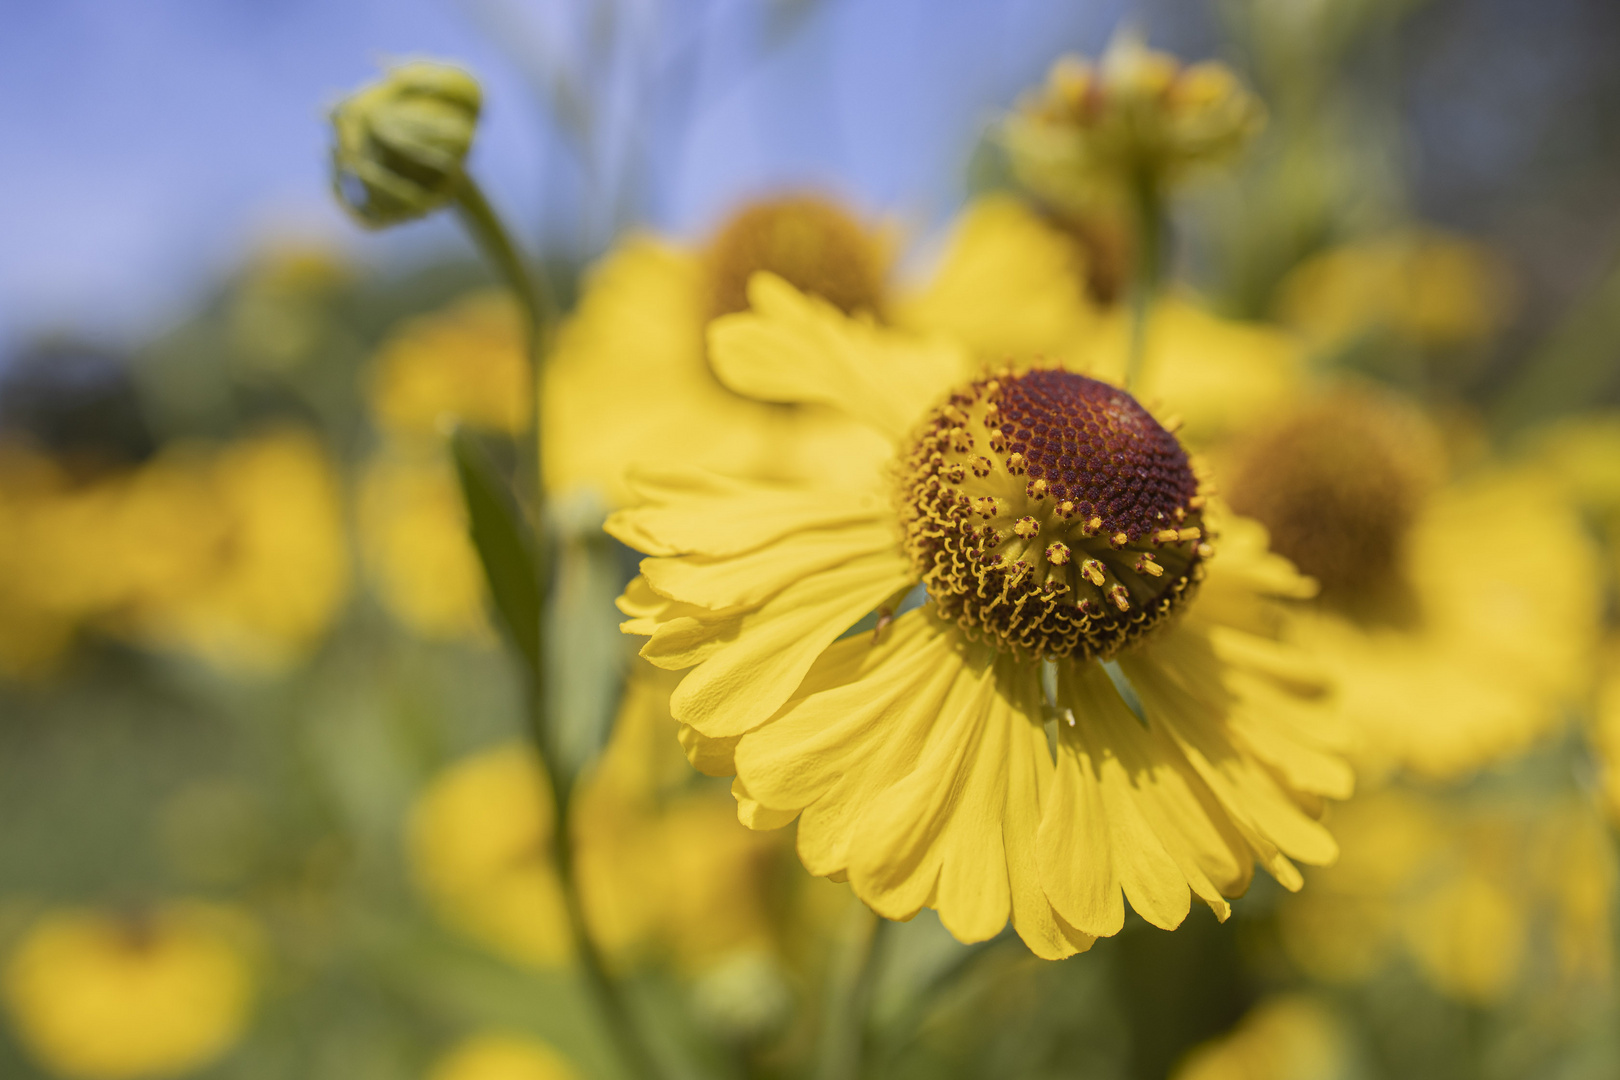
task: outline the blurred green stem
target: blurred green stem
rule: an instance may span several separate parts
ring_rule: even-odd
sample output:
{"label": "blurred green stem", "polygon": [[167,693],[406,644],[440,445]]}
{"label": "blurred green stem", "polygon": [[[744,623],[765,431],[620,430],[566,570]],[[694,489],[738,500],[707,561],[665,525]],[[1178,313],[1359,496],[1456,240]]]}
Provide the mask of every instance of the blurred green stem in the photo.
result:
{"label": "blurred green stem", "polygon": [[1123,386],[1129,391],[1136,393],[1145,353],[1148,321],[1163,270],[1166,225],[1162,192],[1158,179],[1150,175],[1141,175],[1131,184],[1132,210],[1135,233],[1135,263],[1130,295],[1131,329]]}
{"label": "blurred green stem", "polygon": [[858,1080],[864,1073],[867,1021],[881,939],[890,923],[858,901],[853,909],[848,936],[835,956],[828,976],[814,1080]]}
{"label": "blurred green stem", "polygon": [[529,511],[533,541],[533,571],[540,599],[534,663],[524,665],[529,677],[527,697],[529,729],[547,776],[554,805],[552,847],[579,968],[595,999],[610,1034],[630,1074],[640,1080],[659,1080],[663,1075],[630,1009],[624,990],[610,972],[589,931],[577,876],[571,814],[574,777],[564,764],[549,706],[550,679],[544,610],[553,577],[554,545],[548,533],[540,423],[543,363],[550,350],[555,321],[555,307],[544,279],[535,277],[496,212],[472,177],[463,173],[455,204],[464,226],[519,301],[524,318],[532,387],[530,419],[522,438],[516,481],[520,504]]}

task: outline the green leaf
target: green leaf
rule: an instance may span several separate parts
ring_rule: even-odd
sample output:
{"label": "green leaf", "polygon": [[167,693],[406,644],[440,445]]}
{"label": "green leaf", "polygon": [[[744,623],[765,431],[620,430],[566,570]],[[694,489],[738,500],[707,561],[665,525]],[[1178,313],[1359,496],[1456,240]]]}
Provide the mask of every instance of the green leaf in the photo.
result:
{"label": "green leaf", "polygon": [[535,539],[488,453],[470,432],[458,428],[450,442],[468,516],[469,531],[484,570],[494,603],[509,637],[538,683],[541,678],[540,635],[543,590],[536,571]]}

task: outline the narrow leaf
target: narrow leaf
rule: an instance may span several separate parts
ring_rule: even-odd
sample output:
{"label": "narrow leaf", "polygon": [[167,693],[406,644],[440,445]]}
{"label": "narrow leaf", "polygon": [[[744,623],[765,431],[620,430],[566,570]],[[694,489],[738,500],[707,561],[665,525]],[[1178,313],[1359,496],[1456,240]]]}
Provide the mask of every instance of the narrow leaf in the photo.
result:
{"label": "narrow leaf", "polygon": [[471,433],[461,428],[452,437],[452,450],[468,516],[470,535],[482,564],[495,606],[511,640],[537,681],[541,672],[539,657],[542,593],[537,575],[534,537],[487,452]]}

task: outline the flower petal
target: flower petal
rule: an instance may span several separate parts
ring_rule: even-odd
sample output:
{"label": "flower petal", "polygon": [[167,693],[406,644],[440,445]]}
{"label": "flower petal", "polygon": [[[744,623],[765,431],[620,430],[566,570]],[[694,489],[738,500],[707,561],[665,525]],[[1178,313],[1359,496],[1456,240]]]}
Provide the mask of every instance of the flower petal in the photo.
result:
{"label": "flower petal", "polygon": [[757,606],[793,582],[867,553],[898,547],[898,542],[892,523],[881,521],[796,532],[744,554],[732,556],[692,555],[644,559],[640,568],[647,585],[664,597],[713,609]]}
{"label": "flower petal", "polygon": [[686,676],[671,699],[673,717],[714,739],[740,734],[762,724],[794,693],[818,657],[848,628],[912,580],[910,564],[897,549],[862,556],[843,565],[795,582],[758,608],[716,625],[720,645]]}
{"label": "flower petal", "polygon": [[764,401],[833,405],[895,438],[905,436],[925,411],[971,372],[971,360],[965,349],[948,339],[907,334],[848,317],[823,300],[803,294],[774,274],[756,273],[750,283],[751,311],[715,319],[709,330],[711,364],[721,380],[737,392]]}

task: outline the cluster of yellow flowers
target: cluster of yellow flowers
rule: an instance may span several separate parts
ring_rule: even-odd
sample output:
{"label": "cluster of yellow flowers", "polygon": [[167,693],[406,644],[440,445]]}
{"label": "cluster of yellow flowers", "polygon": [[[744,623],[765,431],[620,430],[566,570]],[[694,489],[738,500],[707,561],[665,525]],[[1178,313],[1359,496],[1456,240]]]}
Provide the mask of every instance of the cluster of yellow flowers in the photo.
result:
{"label": "cluster of yellow flowers", "polygon": [[288,428],[252,436],[223,447],[177,444],[138,466],[80,480],[25,444],[0,445],[0,529],[7,537],[0,563],[0,670],[12,675],[41,674],[58,662],[78,630],[91,629],[160,648],[182,650],[239,671],[283,670],[308,654],[346,598],[349,582],[338,481],[322,448],[310,434]]}
{"label": "cluster of yellow flowers", "polygon": [[[1231,320],[1184,291],[1165,290],[1133,312],[1096,287],[1098,265],[1118,254],[1075,220],[1120,215],[1119,192],[1148,178],[1159,192],[1238,151],[1262,123],[1262,107],[1219,64],[1185,67],[1126,38],[1096,67],[1065,60],[1007,122],[1005,140],[1028,192],[977,197],[951,225],[925,273],[901,275],[894,232],[829,199],[797,193],[744,205],[699,245],[633,232],[592,268],[534,386],[517,304],[480,293],[399,326],[364,376],[376,440],[356,485],[356,532],[363,568],[398,622],[425,638],[493,641],[486,585],[444,438],[457,425],[521,439],[538,413],[547,491],[606,509],[605,531],[643,559],[619,600],[624,632],[641,638],[607,749],[573,790],[569,833],[587,930],[616,970],[667,962],[757,1029],[779,1022],[772,994],[818,972],[852,896],[885,919],[910,920],[927,907],[965,944],[1013,932],[1040,958],[1068,958],[1140,919],[1175,930],[1199,901],[1224,922],[1262,867],[1287,892],[1276,908],[1282,950],[1303,977],[1336,986],[1409,963],[1441,995],[1488,1006],[1533,977],[1564,991],[1608,977],[1617,868],[1601,806],[1571,783],[1503,796],[1486,783],[1565,737],[1581,713],[1620,821],[1620,645],[1605,641],[1604,588],[1620,571],[1620,421],[1605,417],[1543,431],[1513,452],[1493,447],[1464,411],[1323,369],[1348,343],[1389,333],[1433,349],[1479,343],[1500,326],[1507,291],[1494,260],[1467,243],[1422,231],[1357,242],[1306,262],[1282,289],[1278,324]],[[0,450],[0,662],[10,674],[43,669],[82,628],[253,669],[288,665],[315,644],[347,594],[343,509],[333,468],[310,435],[281,429],[221,447],[174,446],[135,468],[80,481],[24,447]],[[155,913],[46,915],[11,953],[4,994],[26,1043],[66,1077],[154,1076],[211,1061],[240,1031],[251,1003],[258,932],[219,910],[183,904]],[[444,924],[520,966],[553,968],[578,960],[556,851],[551,783],[532,746],[502,742],[450,763],[417,794],[405,834],[414,884]],[[351,170],[374,224],[451,198],[479,104],[476,87],[412,65],[404,128],[343,124],[341,155],[380,142],[395,171]],[[1345,1076],[1344,1022],[1322,999],[1267,998],[1231,1034],[1184,1061],[1180,1078]],[[573,1065],[528,1036],[485,1031],[443,1057],[433,1080],[571,1077]]]}

